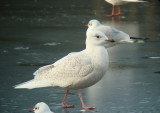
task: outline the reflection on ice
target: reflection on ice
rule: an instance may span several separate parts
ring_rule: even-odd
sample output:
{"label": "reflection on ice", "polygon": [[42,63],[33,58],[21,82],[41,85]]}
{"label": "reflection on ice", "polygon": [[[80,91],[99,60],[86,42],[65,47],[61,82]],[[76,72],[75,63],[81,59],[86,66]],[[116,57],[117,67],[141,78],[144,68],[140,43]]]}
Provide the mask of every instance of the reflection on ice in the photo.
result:
{"label": "reflection on ice", "polygon": [[0,53],[2,54],[10,52],[7,50],[2,50]]}
{"label": "reflection on ice", "polygon": [[143,57],[141,58],[146,58],[155,59],[159,59],[160,57],[158,56],[154,56],[150,57]]}
{"label": "reflection on ice", "polygon": [[46,63],[34,62],[17,62],[18,65],[23,66],[40,66],[49,65]]}
{"label": "reflection on ice", "polygon": [[140,100],[140,102],[138,103],[143,104],[149,103],[151,98],[142,98],[144,99]]}
{"label": "reflection on ice", "polygon": [[27,50],[31,47],[26,47],[18,46],[20,47],[15,47],[14,50]]}
{"label": "reflection on ice", "polygon": [[51,46],[55,46],[60,44],[62,43],[54,42],[51,42],[47,43],[42,44],[44,45]]}

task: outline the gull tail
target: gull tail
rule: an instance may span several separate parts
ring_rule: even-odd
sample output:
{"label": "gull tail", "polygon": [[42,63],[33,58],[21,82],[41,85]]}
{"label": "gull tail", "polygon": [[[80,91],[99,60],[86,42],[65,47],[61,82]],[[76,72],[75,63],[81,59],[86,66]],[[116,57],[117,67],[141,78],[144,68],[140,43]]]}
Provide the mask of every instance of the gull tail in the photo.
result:
{"label": "gull tail", "polygon": [[130,37],[131,40],[135,43],[143,43],[149,39],[150,38],[142,38],[134,37]]}
{"label": "gull tail", "polygon": [[14,89],[31,89],[45,87],[54,86],[56,86],[50,83],[51,82],[41,81],[36,81],[33,79],[31,80],[30,80],[26,82],[24,82],[14,86]]}
{"label": "gull tail", "polygon": [[14,86],[14,89],[31,89],[45,87],[54,86],[56,86],[50,83],[51,82],[41,81],[36,81],[33,79],[31,80],[30,80],[26,82],[24,82]]}
{"label": "gull tail", "polygon": [[30,80],[26,82],[22,83],[19,84],[14,86],[15,89],[31,89],[35,88],[36,84],[35,85],[34,79],[32,80]]}

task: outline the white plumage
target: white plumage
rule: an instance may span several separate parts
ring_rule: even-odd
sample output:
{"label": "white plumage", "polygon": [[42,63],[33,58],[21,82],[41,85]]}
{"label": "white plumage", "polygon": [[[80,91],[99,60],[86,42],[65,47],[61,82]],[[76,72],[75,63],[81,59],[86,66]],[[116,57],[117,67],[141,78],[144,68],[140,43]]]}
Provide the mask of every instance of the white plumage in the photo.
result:
{"label": "white plumage", "polygon": [[[41,67],[33,74],[35,75],[34,79],[24,83],[15,86],[15,88],[26,88],[30,89],[42,87],[54,86],[58,86],[67,90],[67,91],[71,89],[80,89],[88,87],[98,82],[105,74],[107,70],[108,66],[108,54],[104,46],[109,40],[108,39],[105,35],[104,33],[95,30],[87,34],[86,43],[86,49],[83,50],[79,52],[75,52],[71,53],[59,60],[53,64]],[[84,110],[85,109],[93,109],[91,108],[86,108],[86,107],[82,105]],[[66,107],[65,103],[63,101],[62,105]]]}
{"label": "white plumage", "polygon": [[120,5],[124,4],[128,2],[146,2],[142,0],[104,0],[107,2],[113,5]]}
{"label": "white plumage", "polygon": [[52,112],[47,104],[43,102],[40,102],[36,104],[34,108],[35,109],[31,109],[30,112],[41,113],[55,113],[53,112]]}
{"label": "white plumage", "polygon": [[104,25],[99,22],[100,21],[93,19],[95,20],[90,20],[87,26],[88,26],[88,28],[86,34],[87,35],[94,30],[98,30],[102,32],[110,39],[114,41],[114,42],[106,44],[105,46],[106,48],[111,47],[119,43],[132,43],[136,41],[129,38],[131,37],[126,33],[110,26]]}
{"label": "white plumage", "polygon": [[[106,15],[107,17],[118,16],[120,15],[120,10],[121,6],[120,8],[121,5],[126,3],[129,2],[145,2],[147,1],[139,0],[104,0],[107,2],[111,4],[112,4],[112,14],[110,15]],[[117,14],[114,13],[115,5],[119,5],[119,9]]]}

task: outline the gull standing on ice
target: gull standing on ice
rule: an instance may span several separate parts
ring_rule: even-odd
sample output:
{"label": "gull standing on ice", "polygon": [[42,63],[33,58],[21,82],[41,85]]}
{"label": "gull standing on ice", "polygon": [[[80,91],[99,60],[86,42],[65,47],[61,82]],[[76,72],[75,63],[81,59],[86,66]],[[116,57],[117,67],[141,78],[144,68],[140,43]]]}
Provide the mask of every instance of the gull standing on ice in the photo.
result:
{"label": "gull standing on ice", "polygon": [[[124,4],[128,2],[145,2],[147,1],[137,0],[104,0],[107,2],[111,4],[112,4],[112,14],[110,15],[106,15],[106,17],[119,16],[120,16],[120,13],[121,5]],[[114,13],[115,5],[118,5],[119,7],[118,13],[116,14]]]}
{"label": "gull standing on ice", "polygon": [[112,40],[112,43],[109,43],[104,46],[107,48],[111,47],[119,43],[133,43],[137,42],[141,43],[139,42],[145,42],[142,40],[145,40],[145,37],[144,39],[140,38],[131,37],[126,33],[110,26],[105,25],[101,24],[98,20],[95,19],[91,20],[90,20],[87,26],[86,24],[85,26],[88,27],[86,34],[87,35],[94,30],[98,30],[102,32],[111,40]]}
{"label": "gull standing on ice", "polygon": [[34,108],[34,109],[29,110],[29,112],[42,113],[55,113],[53,112],[52,112],[47,104],[43,102],[40,102],[36,104]]}
{"label": "gull standing on ice", "polygon": [[80,89],[86,88],[91,86],[98,82],[105,74],[107,70],[109,61],[108,54],[108,53],[105,48],[104,45],[110,41],[106,36],[104,33],[95,30],[89,33],[88,34],[86,40],[86,48],[83,50],[79,52],[75,52],[71,53],[59,60],[53,64],[45,66],[40,68],[34,73],[35,77],[31,80],[20,84],[15,86],[15,88],[25,88],[30,89],[44,87],[54,86],[58,86],[66,90],[66,93],[63,101],[62,102],[63,107],[69,108],[73,108],[75,106],[73,105],[66,105],[65,102],[66,101],[69,90],[79,90],[78,94],[80,98],[82,105],[82,109],[87,109],[91,110],[96,108],[94,107],[86,107],[81,96],[81,92]]}

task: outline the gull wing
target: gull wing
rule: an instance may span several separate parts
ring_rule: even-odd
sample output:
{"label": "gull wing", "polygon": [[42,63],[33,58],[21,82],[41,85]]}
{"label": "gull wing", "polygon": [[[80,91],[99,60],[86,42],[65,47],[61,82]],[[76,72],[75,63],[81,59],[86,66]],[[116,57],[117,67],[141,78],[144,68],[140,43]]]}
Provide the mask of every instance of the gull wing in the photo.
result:
{"label": "gull wing", "polygon": [[116,43],[123,41],[127,41],[130,40],[130,36],[124,32],[110,26],[106,26],[102,25],[97,28],[97,29],[105,33],[105,34],[109,39],[113,39]]}
{"label": "gull wing", "polygon": [[77,52],[69,54],[56,62],[55,63],[50,65],[44,66],[40,68],[34,73],[36,82],[37,81],[41,81],[42,80],[48,82],[51,86],[55,86],[66,87],[72,84],[73,82],[74,81],[78,79],[86,76],[93,71],[93,66],[91,60],[91,58],[87,55],[86,55],[84,51],[80,51],[82,52]]}

